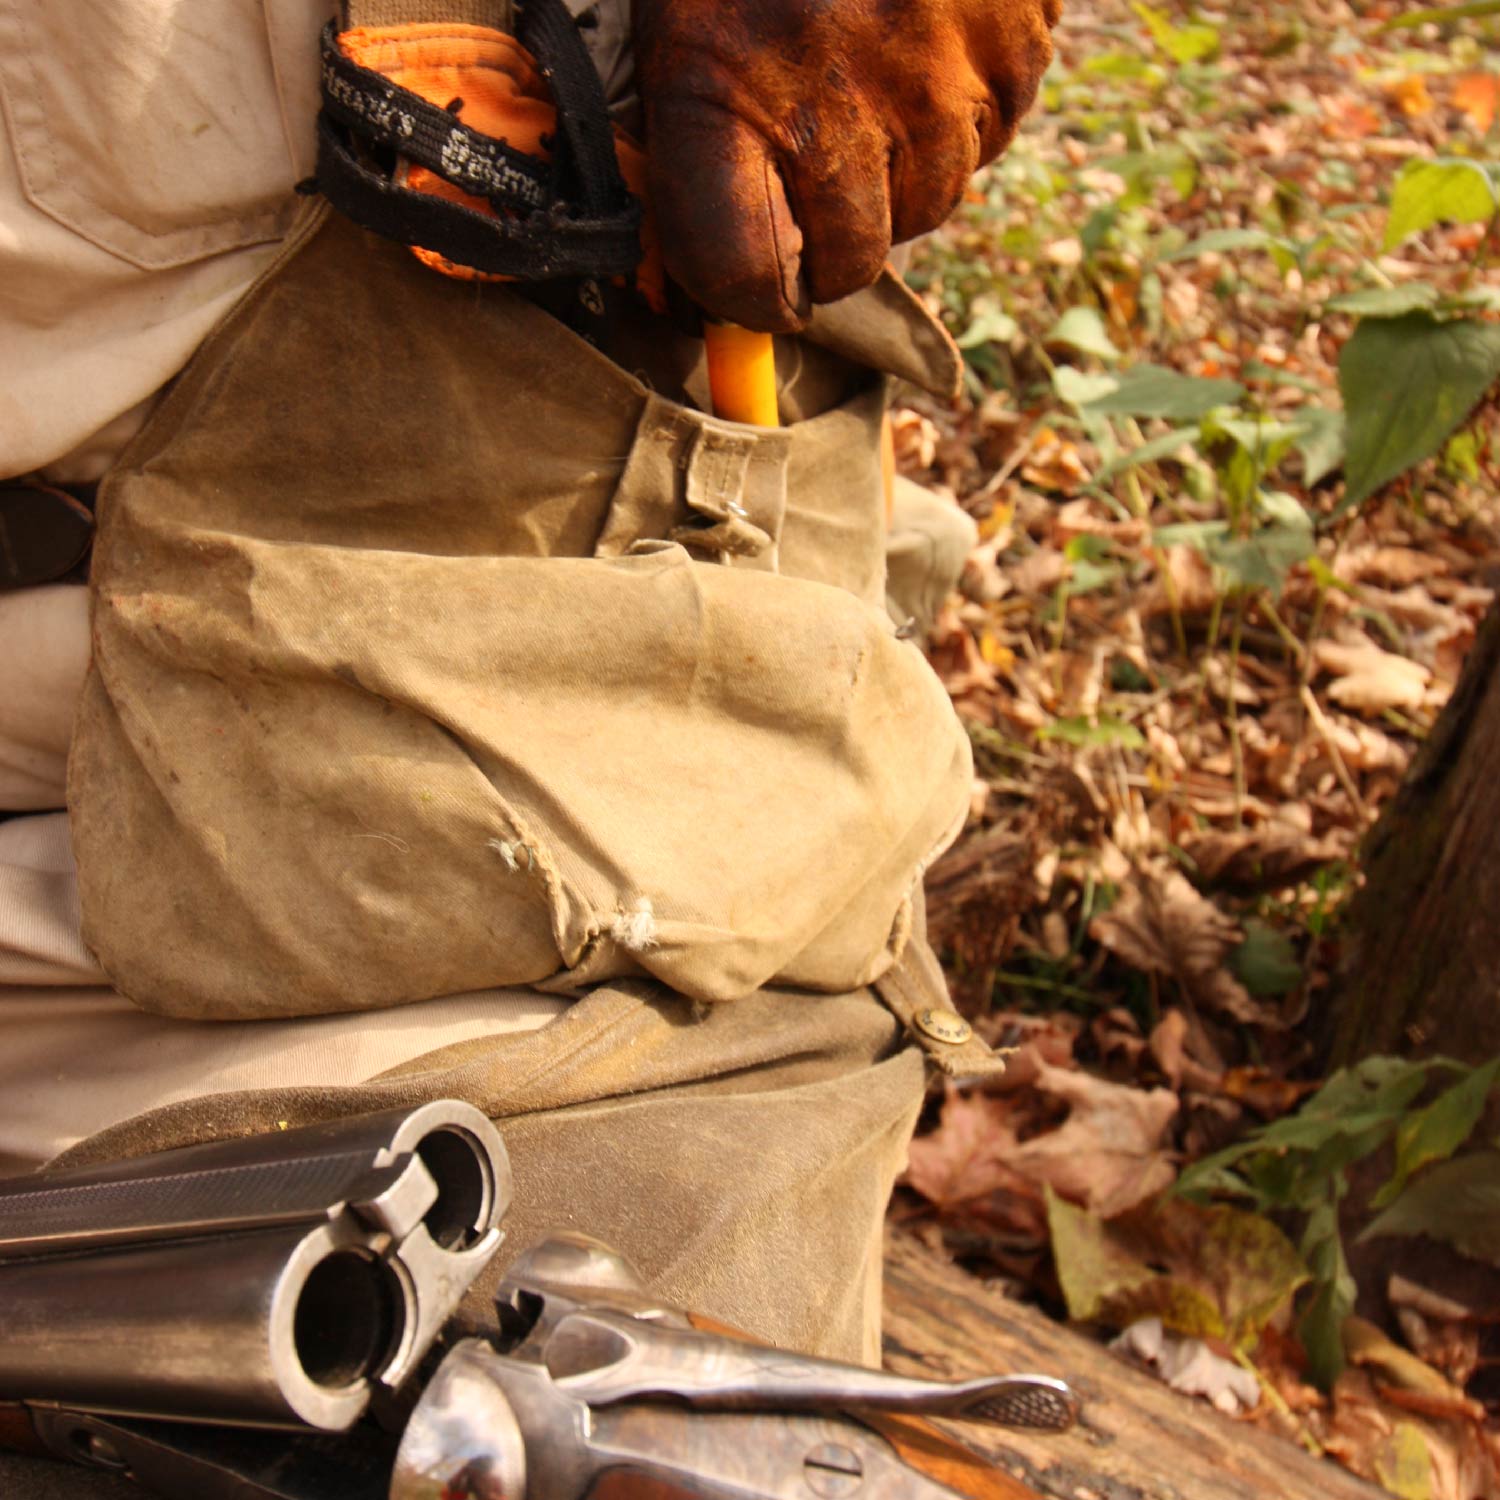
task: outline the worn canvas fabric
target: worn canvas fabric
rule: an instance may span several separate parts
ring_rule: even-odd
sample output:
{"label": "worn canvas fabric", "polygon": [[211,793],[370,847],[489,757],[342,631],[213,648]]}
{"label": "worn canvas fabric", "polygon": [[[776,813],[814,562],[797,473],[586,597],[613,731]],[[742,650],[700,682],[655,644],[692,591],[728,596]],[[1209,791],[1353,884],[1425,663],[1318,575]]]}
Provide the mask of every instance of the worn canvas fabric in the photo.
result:
{"label": "worn canvas fabric", "polygon": [[[404,251],[312,211],[275,267],[208,342],[102,489],[94,577],[93,658],[73,737],[69,795],[84,937],[114,986],[144,1009],[210,1026],[405,1007],[435,995],[545,989],[577,998],[540,1030],[423,1046],[376,1079],[242,1089],[166,1104],[96,1134],[64,1159],[97,1159],[442,1095],[470,1099],[498,1120],[518,1167],[511,1247],[569,1225],[615,1240],[661,1290],[778,1344],[871,1359],[878,1347],[879,1221],[924,1092],[924,1060],[908,1029],[920,1007],[944,1004],[941,976],[920,938],[919,874],[963,822],[971,773],[966,740],[931,669],[885,614],[879,431],[885,381],[871,370],[831,409],[772,433],[717,421],[652,390],[513,291],[434,277]],[[920,376],[941,344],[888,284],[861,319],[834,313],[824,343]],[[940,1050],[949,1071],[982,1074],[994,1062],[976,1042]]]}
{"label": "worn canvas fabric", "polygon": [[969,747],[933,672],[885,616],[878,430],[885,395],[879,379],[824,415],[769,433],[719,421],[657,395],[510,289],[453,284],[344,222],[313,211],[269,274],[212,337],[103,487],[94,575],[93,662],[77,717],[69,785],[85,938],[117,988],[142,1007],[184,1017],[249,1018],[376,1008],[497,985],[545,984],[575,993],[607,979],[647,973],[697,1001],[731,1001],[770,983],[836,993],[871,983],[901,955],[920,872],[962,826],[970,781]]}
{"label": "worn canvas fabric", "polygon": [[[71,874],[60,816],[4,824],[0,855],[47,878],[49,891],[0,890],[0,999],[0,1163],[15,1172],[55,1151],[63,1162],[103,1161],[289,1123],[458,1095],[495,1116],[518,1163],[517,1197],[500,1266],[551,1228],[573,1225],[621,1245],[671,1295],[780,1344],[869,1359],[878,1350],[878,1223],[924,1089],[924,1057],[905,1035],[921,1009],[943,1004],[941,973],[918,935],[873,992],[825,996],[769,990],[725,1006],[696,1006],[650,980],[599,987],[577,1003],[518,988],[379,1011],[270,1022],[194,1022],[146,1015],[107,990],[72,937]],[[998,1066],[981,1043],[927,1041],[931,1062],[955,1077],[981,1076]],[[482,1295],[469,1310],[482,1319]]]}

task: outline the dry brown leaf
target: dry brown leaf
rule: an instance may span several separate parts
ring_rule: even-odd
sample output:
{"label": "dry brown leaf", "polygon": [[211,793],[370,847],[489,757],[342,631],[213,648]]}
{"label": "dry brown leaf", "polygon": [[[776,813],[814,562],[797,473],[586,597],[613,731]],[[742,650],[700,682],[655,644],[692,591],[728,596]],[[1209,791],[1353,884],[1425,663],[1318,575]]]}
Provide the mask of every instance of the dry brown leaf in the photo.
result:
{"label": "dry brown leaf", "polygon": [[1041,947],[1048,957],[1055,960],[1066,958],[1071,949],[1071,934],[1066,916],[1061,911],[1051,910],[1044,913],[1041,923]]}
{"label": "dry brown leaf", "polygon": [[1139,1025],[1130,1010],[1116,1006],[1109,1009],[1094,1019],[1089,1028],[1100,1057],[1106,1063],[1122,1064],[1133,1072],[1147,1045],[1147,1040],[1141,1034]]}
{"label": "dry brown leaf", "polygon": [[944,1098],[938,1129],[911,1142],[904,1180],[940,1211],[951,1210],[1016,1184],[1016,1175],[1006,1162],[1014,1146],[1014,1133],[1006,1127],[1007,1112],[1001,1103],[980,1092],[966,1093],[950,1086]]}
{"label": "dry brown leaf", "polygon": [[976,1028],[991,1045],[1007,1051],[1005,1073],[985,1083],[986,1093],[1011,1095],[1033,1087],[1043,1066],[1066,1068],[1074,1065],[1074,1047],[1083,1024],[1080,1019],[1063,1011],[1044,1018],[1011,1012],[993,1012],[976,1020]]}
{"label": "dry brown leaf", "polygon": [[1071,268],[1080,265],[1084,257],[1083,245],[1077,237],[1068,237],[1049,242],[1044,248],[1044,256],[1051,264],[1065,268]]}
{"label": "dry brown leaf", "polygon": [[1119,520],[1104,514],[1097,502],[1087,497],[1081,497],[1060,506],[1053,519],[1053,540],[1059,547],[1076,537],[1087,535],[1105,538],[1129,546],[1138,546],[1144,539],[1148,530],[1145,522],[1133,519]]}
{"label": "dry brown leaf", "polygon": [[1149,1199],[1170,1185],[1177,1174],[1162,1140],[1179,1107],[1176,1095],[1165,1089],[1141,1090],[1115,1084],[1086,1073],[1039,1065],[1036,1086],[1068,1104],[1069,1116],[1059,1128],[1011,1146],[1005,1161],[1010,1169],[1107,1218]]}
{"label": "dry brown leaf", "polygon": [[1379,114],[1368,102],[1345,95],[1323,98],[1322,105],[1329,122],[1329,133],[1345,139],[1360,140],[1372,135],[1382,128],[1383,121]]}
{"label": "dry brown leaf", "polygon": [[1050,428],[1044,427],[1037,434],[1027,461],[1021,467],[1021,478],[1038,489],[1071,494],[1088,481],[1089,475],[1076,444],[1061,437]]}
{"label": "dry brown leaf", "polygon": [[1217,1092],[1221,1081],[1220,1073],[1190,1055],[1190,1037],[1193,1029],[1186,1015],[1176,1006],[1167,1010],[1151,1033],[1149,1044],[1152,1056],[1172,1087],[1179,1090],[1185,1087],[1207,1093]]}
{"label": "dry brown leaf", "polygon": [[1378,727],[1357,722],[1333,713],[1325,713],[1325,728],[1349,770],[1368,772],[1382,770],[1404,775],[1411,758],[1410,751]]}
{"label": "dry brown leaf", "polygon": [[1431,113],[1435,106],[1425,76],[1421,74],[1412,74],[1398,81],[1387,90],[1392,101],[1407,119],[1419,119]]}
{"label": "dry brown leaf", "polygon": [[1500,1303],[1493,1312],[1486,1314],[1445,1293],[1441,1293],[1399,1274],[1392,1274],[1387,1285],[1387,1300],[1396,1308],[1411,1308],[1427,1318],[1456,1321],[1500,1321]]}
{"label": "dry brown leaf", "polygon": [[1428,668],[1366,642],[1346,644],[1329,640],[1320,640],[1314,645],[1313,656],[1318,665],[1336,678],[1328,690],[1329,696],[1342,705],[1358,712],[1377,714],[1389,709],[1413,710],[1422,706],[1432,674]]}
{"label": "dry brown leaf", "polygon": [[1039,548],[1021,561],[1007,564],[1007,570],[1016,590],[1022,595],[1033,596],[1051,591],[1065,577],[1069,565],[1060,550]]}
{"label": "dry brown leaf", "polygon": [[1256,689],[1241,675],[1231,672],[1229,665],[1223,658],[1216,655],[1207,659],[1203,668],[1204,681],[1215,696],[1222,702],[1227,704],[1232,696],[1236,705],[1244,707],[1259,707],[1263,701]]}
{"label": "dry brown leaf", "polygon": [[1142,615],[1149,617],[1175,611],[1188,617],[1211,613],[1219,596],[1211,564],[1199,549],[1184,544],[1171,546],[1158,554],[1157,575],[1141,594],[1138,606]]}
{"label": "dry brown leaf", "polygon": [[931,664],[951,697],[957,698],[977,690],[993,690],[997,685],[996,673],[985,660],[980,645],[971,632],[946,610],[938,619],[929,638]]}
{"label": "dry brown leaf", "polygon": [[[1140,285],[1137,281],[1110,280],[1105,282],[1102,289],[1112,321],[1118,328],[1129,329],[1134,326],[1139,312]],[[1129,186],[1120,180],[1119,191],[1111,193],[1111,197],[1119,197]]]}
{"label": "dry brown leaf", "polygon": [[1062,716],[1091,716],[1097,711],[1103,689],[1104,657],[1102,647],[1089,652],[1066,651],[1046,653],[1042,661],[1041,696],[1043,704]]}
{"label": "dry brown leaf", "polygon": [[1367,544],[1347,549],[1338,559],[1334,572],[1339,578],[1354,583],[1371,582],[1400,589],[1449,572],[1449,565],[1444,559],[1429,552],[1401,546]]}
{"label": "dry brown leaf", "polygon": [[[1402,1494],[1425,1494],[1432,1500],[1500,1500],[1500,1470],[1494,1438],[1474,1423],[1448,1421],[1427,1417],[1384,1399],[1367,1371],[1351,1367],[1340,1377],[1334,1389],[1330,1414],[1316,1423],[1325,1449],[1353,1472]],[[1415,1461],[1426,1448],[1427,1472]]]}
{"label": "dry brown leaf", "polygon": [[1345,1351],[1350,1362],[1370,1372],[1379,1386],[1422,1399],[1418,1408],[1428,1415],[1483,1420],[1485,1413],[1482,1405],[1467,1398],[1463,1391],[1421,1358],[1395,1344],[1375,1325],[1360,1317],[1352,1316],[1345,1320],[1342,1330]]}
{"label": "dry brown leaf", "polygon": [[929,418],[909,409],[897,409],[891,413],[892,436],[898,467],[904,471],[930,469],[934,464],[941,432]]}
{"label": "dry brown leaf", "polygon": [[959,580],[959,591],[969,600],[982,604],[994,603],[1005,597],[1014,587],[1014,580],[998,565],[997,554],[1009,544],[1010,538],[1008,533],[994,543],[983,543],[972,552],[965,561]]}
{"label": "dry brown leaf", "polygon": [[1487,134],[1496,117],[1497,105],[1500,101],[1500,77],[1492,73],[1482,72],[1461,77],[1454,85],[1452,100],[1454,107],[1464,114],[1475,132],[1481,135]]}
{"label": "dry brown leaf", "polygon": [[1317,1085],[1297,1082],[1276,1076],[1267,1069],[1254,1067],[1228,1068],[1221,1081],[1221,1088],[1226,1097],[1238,1103],[1243,1103],[1266,1119],[1275,1119],[1290,1112]]}
{"label": "dry brown leaf", "polygon": [[1461,611],[1434,598],[1428,586],[1414,585],[1398,590],[1391,590],[1366,586],[1361,596],[1368,608],[1382,612],[1397,624],[1418,631],[1450,630],[1463,626],[1473,627],[1472,619]]}
{"label": "dry brown leaf", "polygon": [[1196,865],[1200,883],[1209,886],[1224,886],[1247,894],[1301,883],[1321,866],[1348,854],[1347,838],[1316,839],[1297,828],[1275,821],[1239,831],[1208,831],[1184,836],[1181,847]]}
{"label": "dry brown leaf", "polygon": [[1447,1376],[1459,1387],[1466,1386],[1479,1368],[1481,1360],[1481,1340],[1479,1327],[1465,1322],[1430,1320],[1412,1308],[1396,1308],[1396,1319],[1403,1338],[1418,1357]]}
{"label": "dry brown leaf", "polygon": [[1456,686],[1465,659],[1477,636],[1477,629],[1470,623],[1466,622],[1453,630],[1437,634],[1431,642],[1431,663],[1437,683],[1451,686]]}
{"label": "dry brown leaf", "polygon": [[1164,872],[1140,871],[1112,909],[1093,919],[1091,935],[1133,967],[1174,977],[1191,999],[1207,1009],[1259,1026],[1275,1027],[1281,1024],[1274,1012],[1258,1004],[1224,966],[1229,951],[1243,938],[1238,925],[1192,887],[1181,873],[1171,870]]}

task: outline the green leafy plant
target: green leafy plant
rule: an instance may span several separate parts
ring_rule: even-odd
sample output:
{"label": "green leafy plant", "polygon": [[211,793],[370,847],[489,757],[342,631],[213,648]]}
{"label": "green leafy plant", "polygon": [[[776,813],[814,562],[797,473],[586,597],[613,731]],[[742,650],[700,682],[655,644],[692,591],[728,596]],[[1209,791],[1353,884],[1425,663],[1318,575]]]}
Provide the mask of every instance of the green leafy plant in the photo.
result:
{"label": "green leafy plant", "polygon": [[1267,1218],[1220,1205],[1206,1207],[1170,1197],[1158,1198],[1109,1220],[1068,1202],[1048,1188],[1046,1200],[1050,1237],[1060,1282],[1072,1318],[1121,1328],[1146,1317],[1159,1317],[1165,1326],[1183,1335],[1221,1339],[1238,1350],[1251,1350],[1266,1324],[1309,1277],[1298,1251]]}
{"label": "green leafy plant", "polygon": [[1468,159],[1441,159],[1432,161],[1415,160],[1407,163],[1398,177],[1393,190],[1383,246],[1389,252],[1415,234],[1421,233],[1443,222],[1488,224],[1500,210],[1500,194],[1490,168]]}
{"label": "green leafy plant", "polygon": [[1413,29],[1430,24],[1445,24],[1464,19],[1474,19],[1500,15],[1500,0],[1463,0],[1463,3],[1423,9],[1392,18],[1383,24],[1381,30]]}
{"label": "green leafy plant", "polygon": [[[1452,1159],[1473,1133],[1500,1075],[1500,1058],[1472,1069],[1445,1059],[1417,1061],[1377,1056],[1337,1073],[1295,1113],[1257,1130],[1232,1146],[1187,1168],[1175,1191],[1190,1200],[1222,1195],[1248,1201],[1256,1213],[1285,1213],[1301,1220],[1300,1250],[1313,1277],[1298,1327],[1316,1381],[1327,1389],[1343,1367],[1342,1325],[1353,1309],[1356,1291],[1344,1251],[1338,1210],[1348,1191],[1348,1168],[1388,1145],[1394,1145],[1396,1165],[1372,1203],[1385,1210],[1366,1231],[1366,1235],[1427,1233],[1447,1238],[1462,1248],[1494,1243],[1493,1230],[1486,1241],[1474,1227],[1500,1207],[1500,1178],[1465,1163],[1493,1164],[1494,1152]],[[1453,1173],[1470,1192],[1456,1196],[1449,1221],[1433,1209],[1435,1169]],[[1439,1081],[1447,1083],[1428,1104],[1417,1107],[1420,1097]]]}
{"label": "green leafy plant", "polygon": [[1145,23],[1156,45],[1178,65],[1187,65],[1203,61],[1218,53],[1221,40],[1218,28],[1204,24],[1192,24],[1182,27],[1174,26],[1168,19],[1165,13],[1138,1],[1131,7]]}
{"label": "green leafy plant", "polygon": [[[1447,296],[1426,282],[1391,283],[1373,262],[1365,260],[1362,268],[1375,284],[1330,297],[1326,309],[1360,319],[1339,360],[1339,387],[1347,423],[1335,429],[1332,413],[1320,411],[1314,422],[1326,445],[1309,465],[1322,477],[1344,462],[1347,489],[1337,513],[1359,506],[1384,486],[1443,450],[1500,375],[1500,324],[1484,321],[1484,314],[1500,308],[1500,293],[1480,285]],[[1494,169],[1467,158],[1408,161],[1394,184],[1383,240],[1386,251],[1443,223],[1480,224],[1487,228],[1472,270],[1479,270],[1487,258],[1484,248],[1500,229],[1500,181]],[[1211,231],[1173,253],[1168,259],[1258,251],[1269,254],[1283,273],[1308,274],[1314,256],[1333,241],[1329,233],[1297,240],[1257,227]]]}
{"label": "green leafy plant", "polygon": [[1398,316],[1365,317],[1344,348],[1339,363],[1339,381],[1348,417],[1346,489],[1341,508],[1355,507],[1386,484],[1440,451],[1500,374],[1500,325],[1462,317],[1448,318],[1423,309]]}

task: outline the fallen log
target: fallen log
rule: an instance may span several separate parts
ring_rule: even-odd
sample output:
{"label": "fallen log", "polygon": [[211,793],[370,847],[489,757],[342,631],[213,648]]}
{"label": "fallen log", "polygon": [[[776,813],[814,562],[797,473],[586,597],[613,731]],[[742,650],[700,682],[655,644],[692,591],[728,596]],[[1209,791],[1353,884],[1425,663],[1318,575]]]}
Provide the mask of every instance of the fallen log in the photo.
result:
{"label": "fallen log", "polygon": [[999,1293],[899,1230],[888,1237],[885,1272],[885,1359],[898,1372],[956,1378],[994,1371],[1033,1372],[1066,1378],[1083,1402],[1083,1419],[1072,1433],[1061,1436],[943,1423],[971,1447],[1046,1500],[1358,1500],[1389,1500],[1385,1492],[1271,1433],[1222,1415],[1206,1403],[1180,1395],[1096,1342]]}

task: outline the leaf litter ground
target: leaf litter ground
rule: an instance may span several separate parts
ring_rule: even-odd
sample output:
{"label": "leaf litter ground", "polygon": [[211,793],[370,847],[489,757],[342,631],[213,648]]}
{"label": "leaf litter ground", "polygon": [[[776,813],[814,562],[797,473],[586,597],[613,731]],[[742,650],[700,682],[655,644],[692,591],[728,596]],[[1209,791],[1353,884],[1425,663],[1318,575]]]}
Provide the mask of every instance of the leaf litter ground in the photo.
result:
{"label": "leaf litter ground", "polygon": [[[1492,1072],[1446,1094],[1436,1072],[1357,1078],[1313,1099],[1322,1015],[1338,969],[1341,907],[1359,880],[1358,845],[1449,695],[1500,577],[1500,444],[1494,396],[1499,215],[1484,225],[1465,163],[1500,160],[1495,21],[1382,28],[1417,9],[1325,0],[1214,10],[1073,0],[1041,107],[1006,160],[979,179],[956,220],[921,251],[909,275],[965,348],[968,389],[953,410],[912,395],[894,418],[900,468],[964,508],[980,535],[929,651],[972,738],[977,772],[968,830],[928,874],[930,924],[959,1005],[990,1042],[1014,1050],[1007,1075],[985,1088],[951,1087],[931,1105],[893,1214],[976,1269],[1100,1329],[1161,1378],[1275,1429],[1413,1500],[1500,1497],[1500,1250],[1480,1191],[1460,1251],[1406,1239],[1384,1258],[1353,1249],[1345,1187],[1399,1155],[1430,1196],[1434,1171],[1478,1179],[1493,1156],[1452,1154],[1482,1115]],[[1239,1201],[1192,1202],[1172,1189],[1196,1162],[1209,1189],[1230,1183]],[[1401,340],[1462,311],[1416,360]],[[1290,1141],[1253,1152],[1246,1140],[1277,1120]],[[1449,381],[1449,411],[1405,387]],[[1394,1182],[1380,1207],[1420,1213]]]}

